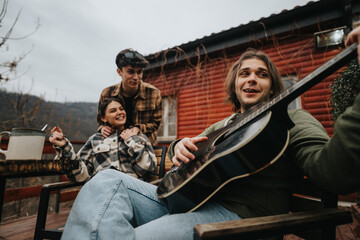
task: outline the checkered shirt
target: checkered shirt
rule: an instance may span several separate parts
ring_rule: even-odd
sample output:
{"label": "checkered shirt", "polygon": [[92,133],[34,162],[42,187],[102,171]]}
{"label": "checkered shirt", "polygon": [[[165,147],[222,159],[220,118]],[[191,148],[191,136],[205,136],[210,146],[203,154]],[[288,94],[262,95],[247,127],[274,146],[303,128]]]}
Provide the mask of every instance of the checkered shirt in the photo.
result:
{"label": "checkered shirt", "polygon": [[[141,133],[145,134],[149,139],[152,145],[157,145],[157,139],[155,131],[157,130],[161,122],[163,113],[162,106],[161,95],[159,90],[155,87],[150,84],[141,81],[137,95],[133,99],[133,119],[134,127],[138,127]],[[104,99],[112,97],[117,97],[121,99],[123,103],[125,102],[122,93],[121,82],[104,89],[101,94],[99,102],[99,106]],[[104,126],[100,125],[98,131]],[[98,115],[100,114],[98,110]]]}
{"label": "checkered shirt", "polygon": [[105,138],[99,133],[92,135],[81,149],[76,154],[72,145],[68,139],[66,139],[66,144],[61,147],[54,147],[56,152],[55,160],[60,160],[64,159],[69,160],[78,161],[78,168],[66,172],[67,177],[72,181],[81,182],[87,181],[98,172],[104,169],[113,168],[137,178],[145,180],[152,174],[156,167],[157,161],[154,151],[147,137],[143,134],[136,135],[129,138],[124,141],[119,137],[117,132],[116,132],[107,138]]}

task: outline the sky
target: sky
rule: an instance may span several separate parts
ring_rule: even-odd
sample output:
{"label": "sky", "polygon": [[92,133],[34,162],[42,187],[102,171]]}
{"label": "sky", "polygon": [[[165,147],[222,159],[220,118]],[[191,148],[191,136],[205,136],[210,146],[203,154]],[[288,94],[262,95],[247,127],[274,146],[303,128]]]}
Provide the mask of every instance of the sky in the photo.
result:
{"label": "sky", "polygon": [[[19,19],[6,46],[0,49],[0,63],[10,60],[29,52],[19,65],[17,69],[17,77],[13,80],[0,86],[9,91],[22,92],[44,97],[46,101],[65,102],[97,102],[103,88],[117,83],[121,80],[116,71],[115,58],[118,52],[127,48],[135,49],[144,55],[155,53],[176,46],[253,21],[279,13],[283,10],[305,5],[309,0],[179,0],[71,0],[10,0],[8,4],[7,13],[0,26],[0,37],[4,36],[15,20],[17,14],[21,11]],[[40,27],[34,32],[38,23]],[[30,34],[27,38],[21,38]]]}

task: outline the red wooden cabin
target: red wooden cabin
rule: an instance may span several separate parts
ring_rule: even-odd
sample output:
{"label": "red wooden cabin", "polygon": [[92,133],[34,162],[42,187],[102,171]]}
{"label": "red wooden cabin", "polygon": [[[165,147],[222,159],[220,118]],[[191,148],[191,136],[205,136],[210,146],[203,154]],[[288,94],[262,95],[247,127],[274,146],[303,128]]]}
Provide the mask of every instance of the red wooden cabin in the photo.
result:
{"label": "red wooden cabin", "polygon": [[[169,107],[164,116],[165,121],[164,128],[168,130],[162,138],[162,131],[159,135],[160,142],[167,143],[174,139],[194,136],[202,132],[205,128],[231,114],[232,112],[231,106],[224,103],[225,94],[223,88],[223,83],[229,67],[249,47],[261,50],[268,54],[279,69],[283,78],[288,82],[300,80],[344,49],[343,43],[321,47],[316,45],[316,34],[323,38],[328,31],[339,29],[345,33],[355,25],[359,24],[360,14],[360,1],[328,1],[323,0],[316,2],[310,2],[302,7],[296,7],[291,10],[285,10],[280,13],[208,36],[147,56],[150,63],[144,79],[160,89],[165,100],[164,105]],[[334,80],[335,73],[302,95],[298,101],[298,106],[308,111],[322,123],[330,136],[333,132],[333,120],[331,115],[329,101],[331,94],[331,85]],[[167,112],[173,114],[168,116]]]}

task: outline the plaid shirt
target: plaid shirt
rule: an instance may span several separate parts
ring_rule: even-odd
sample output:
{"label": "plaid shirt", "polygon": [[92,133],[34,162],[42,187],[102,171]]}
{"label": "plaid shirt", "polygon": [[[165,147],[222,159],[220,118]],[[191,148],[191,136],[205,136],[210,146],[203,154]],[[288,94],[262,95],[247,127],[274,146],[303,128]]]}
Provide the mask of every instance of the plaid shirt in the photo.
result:
{"label": "plaid shirt", "polygon": [[103,169],[113,168],[137,178],[141,178],[145,180],[151,176],[157,165],[157,160],[153,149],[148,139],[145,135],[141,134],[130,137],[124,141],[119,137],[117,132],[116,132],[107,138],[105,138],[99,133],[92,135],[81,149],[76,154],[72,145],[68,139],[66,139],[66,144],[61,147],[54,147],[57,154],[55,160],[67,159],[79,162],[78,168],[66,173],[67,176],[70,180],[78,182],[83,182],[88,180],[98,172]]}
{"label": "plaid shirt", "polygon": [[[157,130],[161,122],[163,113],[162,106],[161,95],[159,90],[155,87],[142,81],[141,80],[138,93],[134,96],[133,101],[133,117],[132,122],[134,123],[133,126],[139,128],[141,133],[145,134],[149,139],[152,145],[157,145],[157,139],[155,131]],[[101,94],[99,102],[99,106],[104,99],[112,97],[117,97],[121,99],[123,103],[125,102],[122,93],[121,82],[104,89]],[[100,129],[104,126],[100,125],[98,129]],[[100,114],[98,110],[98,115]]]}

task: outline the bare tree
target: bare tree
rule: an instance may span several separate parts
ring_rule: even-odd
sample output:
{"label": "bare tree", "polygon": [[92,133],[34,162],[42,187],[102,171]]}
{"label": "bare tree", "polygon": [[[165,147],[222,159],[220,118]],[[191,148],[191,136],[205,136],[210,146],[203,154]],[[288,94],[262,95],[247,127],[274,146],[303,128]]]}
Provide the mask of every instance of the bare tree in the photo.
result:
{"label": "bare tree", "polygon": [[[6,129],[14,126],[23,127],[30,127],[39,112],[40,105],[43,101],[43,97],[41,97],[36,101],[30,101],[30,91],[26,93],[19,89],[17,93],[11,94],[11,98],[6,94],[1,94],[1,101],[6,102],[9,108],[14,112],[16,117],[7,119],[7,120],[1,122],[1,128]],[[14,56],[11,60],[5,60],[0,63],[0,86],[18,77],[17,74],[17,68],[20,62],[30,53],[32,49],[18,56]],[[0,36],[0,51],[5,52],[9,52],[9,40],[21,40],[26,38],[35,33],[38,29],[40,25],[38,19],[32,32],[25,34],[19,37],[13,37],[12,34],[17,23],[20,17],[22,9],[21,8],[17,14],[15,19],[5,32],[4,36]],[[6,16],[8,8],[8,0],[4,0],[2,6],[0,14],[0,27],[3,28],[4,27],[3,22]]]}
{"label": "bare tree", "polygon": [[[18,65],[26,56],[31,50],[31,49],[25,53],[19,56],[15,56],[12,60],[5,60],[4,62],[0,62],[0,84],[6,82],[10,81],[12,78],[16,77],[17,72],[16,71]],[[25,35],[16,38],[11,36],[14,29],[18,21],[21,14],[21,9],[20,9],[14,21],[4,36],[0,36],[0,51],[9,51],[8,40],[19,40],[24,39],[28,37],[37,31],[40,26],[39,20],[38,18],[35,27],[35,29],[31,32]],[[3,25],[3,21],[7,13],[8,0],[4,0],[0,14],[0,27],[4,27]]]}

